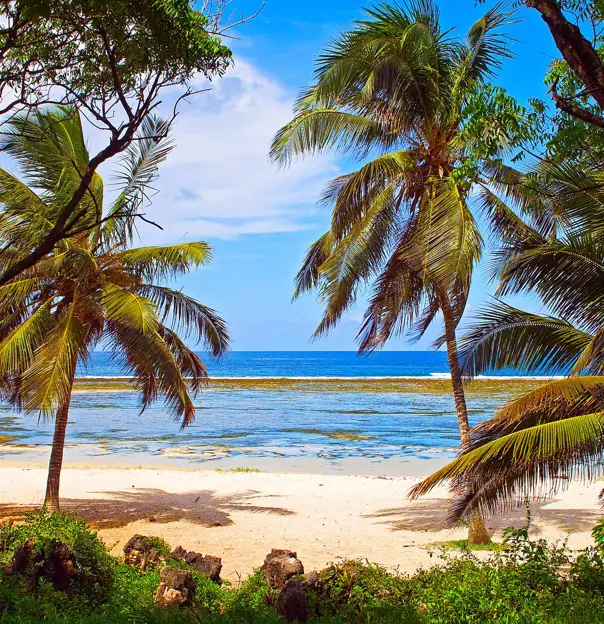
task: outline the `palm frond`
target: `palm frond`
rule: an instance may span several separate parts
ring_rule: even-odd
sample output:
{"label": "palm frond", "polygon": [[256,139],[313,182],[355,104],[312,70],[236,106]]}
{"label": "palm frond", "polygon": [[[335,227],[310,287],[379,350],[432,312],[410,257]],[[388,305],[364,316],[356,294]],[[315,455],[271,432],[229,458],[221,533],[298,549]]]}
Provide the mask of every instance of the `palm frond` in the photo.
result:
{"label": "palm frond", "polygon": [[185,274],[209,262],[212,257],[212,247],[206,242],[190,242],[172,245],[154,246],[128,249],[115,254],[115,260],[121,265],[145,280],[163,280],[171,278],[177,275]]}
{"label": "palm frond", "polygon": [[470,377],[489,371],[505,369],[519,369],[527,373],[546,373],[554,369],[561,373],[568,371],[591,340],[591,336],[567,322],[551,316],[531,314],[495,300],[480,311],[476,317],[473,329],[460,340],[460,361],[464,374]]}
{"label": "palm frond", "polygon": [[35,352],[33,359],[20,378],[18,393],[18,402],[22,409],[28,413],[37,412],[46,417],[53,416],[57,409],[71,394],[73,379],[78,358],[86,356],[88,330],[77,316],[77,296],[57,321],[53,328],[46,335],[44,341]]}
{"label": "palm frond", "polygon": [[157,306],[157,312],[163,324],[168,320],[173,322],[173,326],[183,337],[194,337],[198,343],[203,343],[215,357],[222,355],[229,349],[230,339],[226,323],[215,311],[181,292],[163,286],[144,284],[136,289],[137,293]]}
{"label": "palm frond", "polygon": [[[496,439],[462,455],[412,488],[410,495],[415,498],[426,494],[441,483],[450,482],[455,490],[468,492],[461,504],[455,507],[456,517],[467,517],[478,510],[485,514],[511,507],[527,496],[542,495],[552,496],[561,488],[567,487],[570,478],[596,478],[602,471],[602,462],[604,447],[604,412],[596,412],[563,419],[523,429]],[[556,479],[561,473],[566,477],[562,480]]]}

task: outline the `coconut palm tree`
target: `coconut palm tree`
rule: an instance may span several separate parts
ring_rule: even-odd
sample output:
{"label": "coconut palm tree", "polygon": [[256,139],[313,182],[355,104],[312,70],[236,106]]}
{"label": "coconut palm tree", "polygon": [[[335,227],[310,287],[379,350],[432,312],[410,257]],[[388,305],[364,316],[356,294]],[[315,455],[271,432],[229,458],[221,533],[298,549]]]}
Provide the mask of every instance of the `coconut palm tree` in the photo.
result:
{"label": "coconut palm tree", "polygon": [[531,292],[538,295],[551,315],[528,313],[497,300],[481,311],[476,324],[462,342],[461,357],[463,370],[469,377],[488,370],[515,368],[534,373],[565,372],[567,377],[550,382],[506,405],[490,420],[477,426],[472,433],[472,443],[469,450],[414,488],[411,496],[421,496],[441,482],[451,481],[456,492],[463,486],[466,496],[455,499],[451,516],[452,522],[479,511],[487,513],[521,503],[528,494],[552,494],[568,484],[568,477],[593,478],[601,474],[604,444],[604,170],[598,165],[582,169],[558,164],[543,163],[528,174],[522,175],[504,167],[495,178],[495,190],[484,188],[483,198],[486,208],[497,213],[503,242],[499,255],[501,263],[499,295]]}
{"label": "coconut palm tree", "polygon": [[[204,242],[134,248],[130,246],[135,224],[160,162],[167,156],[171,146],[165,141],[166,127],[159,119],[150,119],[124,158],[116,182],[115,199],[105,210],[102,179],[96,175],[73,223],[70,237],[58,244],[52,253],[32,268],[0,288],[0,376],[4,392],[11,402],[26,412],[56,418],[44,506],[58,512],[60,478],[70,402],[77,364],[86,365],[94,348],[101,345],[115,356],[140,392],[142,411],[160,396],[184,428],[195,419],[195,409],[191,393],[199,391],[208,375],[201,359],[183,342],[187,336],[203,343],[217,356],[228,348],[229,339],[224,321],[211,309],[166,284],[168,279],[188,272],[211,260],[211,248]],[[27,251],[36,235],[53,225],[53,215],[86,166],[88,156],[78,113],[68,108],[55,108],[11,120],[1,140],[1,147],[21,166],[23,180],[0,168],[0,239],[21,242],[9,251],[16,257]]]}
{"label": "coconut palm tree", "polygon": [[[508,106],[508,117],[486,114],[486,104],[495,112],[500,93],[485,84],[509,54],[502,28],[511,18],[498,5],[472,26],[463,42],[440,30],[438,7],[430,0],[417,0],[401,6],[384,4],[366,11],[367,18],[337,38],[319,59],[314,84],[303,92],[295,107],[295,117],[275,136],[271,158],[286,166],[296,157],[332,148],[365,162],[357,171],[337,178],[328,187],[321,201],[332,209],[330,229],[310,248],[297,279],[295,296],[316,289],[326,309],[315,336],[328,332],[354,303],[363,287],[372,284],[363,323],[358,336],[360,353],[381,348],[389,338],[410,329],[418,339],[441,313],[445,332],[436,347],[446,344],[462,449],[469,449],[470,439],[467,409],[456,343],[456,328],[464,311],[475,266],[481,256],[482,239],[468,202],[473,180],[480,175],[482,164],[506,147],[510,134],[501,130],[521,109]],[[482,522],[476,517],[469,533],[472,542],[489,540]]]}

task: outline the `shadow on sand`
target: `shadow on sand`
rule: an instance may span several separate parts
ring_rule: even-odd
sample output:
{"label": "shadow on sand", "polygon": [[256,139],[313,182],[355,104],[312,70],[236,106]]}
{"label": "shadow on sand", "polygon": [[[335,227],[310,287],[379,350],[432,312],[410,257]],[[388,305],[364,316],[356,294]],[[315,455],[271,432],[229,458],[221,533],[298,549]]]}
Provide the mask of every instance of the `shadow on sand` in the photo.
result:
{"label": "shadow on sand", "polygon": [[[447,502],[441,499],[415,501],[403,507],[382,509],[373,514],[362,516],[367,519],[375,519],[377,523],[389,525],[392,531],[438,531],[451,528],[447,521]],[[532,522],[534,526],[543,523],[554,525],[562,531],[591,531],[594,525],[601,517],[601,512],[590,509],[573,509],[571,513],[564,509],[548,509],[544,507],[547,503],[533,502],[531,506]],[[526,525],[527,517],[526,508],[522,507],[515,510],[505,512],[500,516],[489,518],[487,522],[488,529],[493,532],[501,531],[509,527],[519,528]]]}
{"label": "shadow on sand", "polygon": [[[214,491],[204,490],[182,493],[169,493],[159,489],[141,489],[128,492],[97,492],[104,498],[88,499],[61,499],[61,511],[73,513],[89,522],[92,526],[102,529],[121,527],[135,521],[145,519],[152,522],[167,523],[182,520],[210,527],[226,526],[233,523],[229,512],[240,511],[251,513],[264,513],[284,516],[295,515],[293,511],[280,507],[254,505],[253,501],[260,495],[257,491],[251,490],[231,495],[219,496]],[[0,505],[0,519],[22,519],[26,513],[33,512],[40,508],[12,505]]]}

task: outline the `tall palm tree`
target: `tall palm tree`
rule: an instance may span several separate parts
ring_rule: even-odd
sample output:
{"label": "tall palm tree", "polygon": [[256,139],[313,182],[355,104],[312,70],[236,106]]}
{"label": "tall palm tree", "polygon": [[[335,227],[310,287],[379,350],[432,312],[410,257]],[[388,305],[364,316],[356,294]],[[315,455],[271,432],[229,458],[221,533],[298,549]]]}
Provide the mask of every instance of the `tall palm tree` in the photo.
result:
{"label": "tall palm tree", "polygon": [[[295,295],[317,289],[326,309],[315,336],[328,332],[356,300],[363,286],[373,284],[358,339],[360,353],[380,349],[389,338],[410,329],[419,339],[441,312],[445,333],[436,346],[446,344],[462,449],[469,449],[470,439],[467,409],[456,343],[456,328],[464,312],[474,268],[482,253],[482,239],[468,202],[473,179],[480,174],[482,163],[507,145],[506,133],[498,134],[484,110],[473,114],[476,101],[489,90],[486,83],[509,55],[506,36],[499,31],[511,18],[499,5],[473,24],[463,42],[440,30],[438,7],[430,0],[416,0],[402,6],[384,4],[366,11],[367,18],[337,38],[319,59],[314,84],[303,92],[295,108],[295,117],[275,136],[271,157],[285,166],[295,157],[333,148],[365,162],[359,170],[333,180],[321,200],[332,209],[331,228],[310,248],[297,279]],[[477,543],[489,539],[478,516],[471,527],[470,540]],[[483,149],[489,136],[489,154]]]}
{"label": "tall palm tree", "polygon": [[604,449],[604,172],[600,165],[587,166],[583,169],[557,164],[543,163],[524,176],[504,167],[495,175],[495,189],[484,188],[483,201],[487,209],[497,213],[503,242],[499,255],[501,263],[499,294],[536,293],[552,315],[528,313],[497,300],[481,312],[474,328],[464,339],[461,354],[464,371],[469,377],[491,369],[516,368],[536,373],[551,372],[553,368],[568,375],[564,378],[552,381],[506,405],[491,419],[475,428],[469,450],[414,488],[412,496],[421,496],[441,482],[452,481],[456,492],[462,484],[468,495],[456,499],[452,511],[452,521],[473,514],[478,509],[486,513],[518,504],[528,495],[553,493],[568,484],[568,477],[594,478],[602,472]]}
{"label": "tall palm tree", "polygon": [[[160,120],[150,119],[124,158],[117,181],[116,198],[106,211],[103,206],[103,182],[97,174],[74,222],[71,237],[59,243],[51,254],[31,269],[0,288],[0,378],[7,397],[23,411],[56,418],[45,500],[47,509],[58,512],[60,476],[71,395],[78,363],[86,365],[94,348],[100,344],[110,351],[126,372],[134,375],[134,386],[140,391],[142,411],[161,395],[174,416],[186,427],[196,416],[191,393],[200,390],[207,376],[202,360],[182,341],[187,335],[205,344],[217,356],[228,348],[229,338],[224,321],[211,309],[166,284],[168,279],[186,273],[210,260],[211,250],[207,243],[197,242],[157,247],[130,248],[134,226],[159,164],[171,149],[164,139],[166,127]],[[53,224],[52,216],[86,167],[88,156],[78,113],[68,108],[55,108],[11,120],[0,145],[21,166],[23,180],[0,168],[0,239],[21,242],[10,250],[16,256],[26,253],[36,235]],[[190,388],[184,378],[191,376]]]}

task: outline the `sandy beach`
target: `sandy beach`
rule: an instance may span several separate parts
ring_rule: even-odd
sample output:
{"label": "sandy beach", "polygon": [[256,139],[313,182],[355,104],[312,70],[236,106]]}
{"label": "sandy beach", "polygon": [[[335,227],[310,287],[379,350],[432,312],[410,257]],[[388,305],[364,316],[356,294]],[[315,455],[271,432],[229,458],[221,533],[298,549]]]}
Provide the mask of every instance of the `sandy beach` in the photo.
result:
{"label": "sandy beach", "polygon": [[[124,468],[96,465],[92,467],[66,467],[62,476],[63,509],[72,511],[88,520],[115,554],[120,554],[123,544],[135,533],[161,536],[171,545],[222,557],[224,566],[223,577],[234,582],[260,565],[271,548],[286,548],[297,551],[307,570],[318,569],[339,558],[364,558],[403,572],[412,572],[420,567],[433,565],[436,561],[429,552],[438,550],[434,543],[464,538],[465,529],[447,529],[445,523],[447,491],[443,488],[424,500],[413,502],[408,500],[407,491],[418,479],[412,476],[396,477],[255,472],[221,472],[214,470],[180,470],[165,468]],[[590,530],[602,514],[597,499],[603,484],[571,483],[569,489],[550,502],[535,502],[532,506],[532,536],[556,540],[568,539],[569,548],[581,548],[591,543]],[[0,518],[19,517],[25,511],[41,505],[47,470],[41,465],[3,462],[0,468]],[[499,540],[501,530],[510,525],[523,526],[527,514],[523,509],[487,523]]]}

